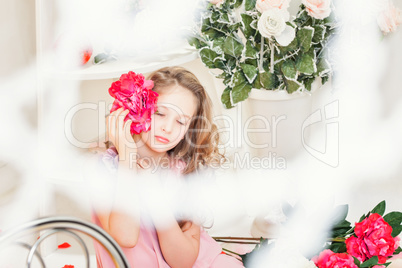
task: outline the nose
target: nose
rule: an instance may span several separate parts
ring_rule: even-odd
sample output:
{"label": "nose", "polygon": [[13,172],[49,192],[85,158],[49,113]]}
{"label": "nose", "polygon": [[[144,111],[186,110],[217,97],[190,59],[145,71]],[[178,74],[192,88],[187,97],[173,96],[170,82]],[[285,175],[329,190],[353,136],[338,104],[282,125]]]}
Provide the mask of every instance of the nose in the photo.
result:
{"label": "nose", "polygon": [[169,120],[165,120],[164,124],[162,126],[162,131],[166,133],[170,133],[172,132],[174,120],[170,119]]}

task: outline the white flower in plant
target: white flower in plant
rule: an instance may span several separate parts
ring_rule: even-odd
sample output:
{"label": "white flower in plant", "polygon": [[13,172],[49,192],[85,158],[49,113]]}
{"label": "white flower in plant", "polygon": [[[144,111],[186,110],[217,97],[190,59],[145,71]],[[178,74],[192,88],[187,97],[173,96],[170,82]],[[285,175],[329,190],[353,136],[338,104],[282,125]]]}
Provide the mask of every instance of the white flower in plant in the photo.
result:
{"label": "white flower in plant", "polygon": [[289,13],[285,10],[281,10],[277,8],[273,8],[263,12],[258,22],[258,29],[260,33],[263,37],[270,38],[274,37],[278,43],[282,46],[286,46],[293,40],[295,36],[295,32],[294,28],[286,24],[289,19]]}

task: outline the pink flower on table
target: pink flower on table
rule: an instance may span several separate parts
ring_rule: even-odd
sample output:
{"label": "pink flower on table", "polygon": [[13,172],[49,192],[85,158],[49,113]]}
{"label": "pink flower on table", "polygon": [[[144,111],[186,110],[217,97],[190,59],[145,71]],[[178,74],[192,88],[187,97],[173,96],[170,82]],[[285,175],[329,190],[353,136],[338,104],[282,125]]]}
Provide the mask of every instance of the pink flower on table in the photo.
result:
{"label": "pink flower on table", "polygon": [[385,268],[385,266],[381,265],[376,265],[371,268]]}
{"label": "pink flower on table", "polygon": [[318,19],[324,19],[330,15],[331,11],[331,0],[302,0],[302,4],[306,7],[308,14],[312,17]]}
{"label": "pink flower on table", "polygon": [[261,13],[262,13],[267,10],[274,8],[276,8],[286,10],[288,9],[290,0],[257,0],[256,5],[256,9]]}
{"label": "pink flower on table", "polygon": [[115,98],[111,111],[112,112],[122,107],[131,110],[125,119],[132,119],[131,129],[131,134],[140,134],[138,133],[149,131],[151,126],[151,115],[157,110],[157,101],[158,93],[152,90],[154,85],[152,80],[145,80],[143,74],[137,74],[131,71],[126,74],[122,74],[119,80],[113,83],[109,89],[109,94]]}
{"label": "pink flower on table", "polygon": [[394,6],[393,2],[389,0],[388,4],[385,9],[380,12],[377,18],[377,22],[382,32],[386,33],[385,34],[396,31],[398,25],[402,23],[402,13],[400,9]]}
{"label": "pink flower on table", "polygon": [[360,222],[355,224],[355,236],[351,236],[345,241],[347,248],[347,252],[358,259],[363,262],[374,256],[378,256],[379,260],[379,263],[385,263],[387,258],[392,255],[399,246],[399,237],[392,237],[392,228],[378,213],[374,213]]}
{"label": "pink flower on table", "polygon": [[353,257],[348,254],[344,253],[335,253],[328,249],[323,251],[319,254],[320,255],[313,258],[312,259],[312,260],[318,268],[333,268],[337,267],[348,268],[358,268],[358,267],[354,262],[354,261]]}

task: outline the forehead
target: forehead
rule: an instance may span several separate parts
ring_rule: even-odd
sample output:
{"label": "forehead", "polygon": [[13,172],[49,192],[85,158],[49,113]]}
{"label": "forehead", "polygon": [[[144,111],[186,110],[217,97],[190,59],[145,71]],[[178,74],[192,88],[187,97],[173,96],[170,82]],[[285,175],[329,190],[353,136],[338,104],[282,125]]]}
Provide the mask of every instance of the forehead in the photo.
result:
{"label": "forehead", "polygon": [[196,105],[197,105],[196,99],[193,93],[187,89],[180,86],[173,86],[164,88],[158,91],[159,95],[157,105],[158,103],[158,109],[168,109],[176,113],[187,115],[191,117],[195,114]]}

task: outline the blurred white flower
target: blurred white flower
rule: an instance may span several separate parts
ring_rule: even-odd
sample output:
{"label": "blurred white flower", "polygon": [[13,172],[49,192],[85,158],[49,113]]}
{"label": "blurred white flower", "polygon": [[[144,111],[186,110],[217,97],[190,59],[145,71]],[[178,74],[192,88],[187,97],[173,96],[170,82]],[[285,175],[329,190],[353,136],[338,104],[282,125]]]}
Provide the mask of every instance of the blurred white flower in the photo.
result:
{"label": "blurred white flower", "polygon": [[210,3],[219,7],[222,3],[224,3],[225,0],[210,0]]}
{"label": "blurred white flower", "polygon": [[290,0],[257,0],[256,5],[256,9],[261,13],[273,8],[277,8],[282,10],[286,10],[288,9]]}
{"label": "blurred white flower", "polygon": [[275,246],[269,253],[267,259],[266,267],[285,268],[290,268],[288,267],[297,268],[317,268],[313,261],[309,260],[302,255],[292,243],[290,240],[284,239],[279,239],[275,242]]}
{"label": "blurred white flower", "polygon": [[319,19],[324,19],[330,15],[331,11],[331,0],[302,0],[302,4],[304,4],[306,8],[309,15],[314,18]]}
{"label": "blurred white flower", "polygon": [[402,14],[400,9],[394,6],[393,2],[392,1],[388,1],[388,3],[384,9],[380,11],[377,18],[377,22],[382,32],[386,33],[385,34],[396,31],[398,25],[402,23]]}

